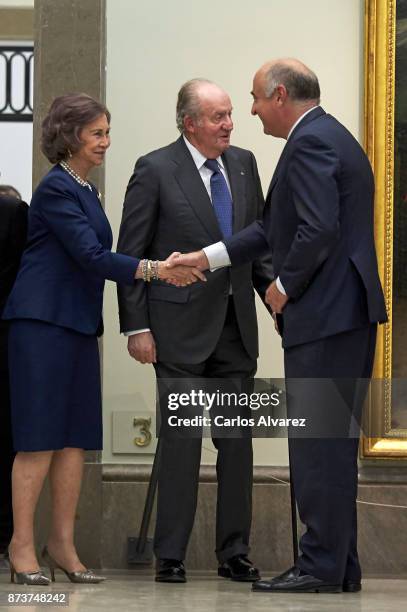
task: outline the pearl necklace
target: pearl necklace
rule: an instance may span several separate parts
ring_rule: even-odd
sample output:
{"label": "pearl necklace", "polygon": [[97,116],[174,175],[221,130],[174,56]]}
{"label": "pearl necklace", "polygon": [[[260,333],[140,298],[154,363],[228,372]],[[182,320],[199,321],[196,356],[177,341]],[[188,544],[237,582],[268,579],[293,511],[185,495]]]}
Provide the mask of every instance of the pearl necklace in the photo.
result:
{"label": "pearl necklace", "polygon": [[77,183],[79,183],[82,187],[86,187],[91,191],[93,190],[92,189],[91,185],[87,181],[83,179],[71,168],[67,162],[61,160],[60,165]]}

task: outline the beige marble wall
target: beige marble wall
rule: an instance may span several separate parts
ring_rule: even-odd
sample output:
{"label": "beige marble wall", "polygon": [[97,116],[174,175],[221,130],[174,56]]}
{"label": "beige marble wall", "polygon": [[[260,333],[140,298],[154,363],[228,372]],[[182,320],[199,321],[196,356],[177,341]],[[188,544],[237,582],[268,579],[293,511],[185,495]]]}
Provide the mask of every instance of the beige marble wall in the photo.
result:
{"label": "beige marble wall", "polygon": [[[393,482],[380,482],[386,475],[375,474],[373,478],[361,477],[358,497],[360,502],[369,503],[358,503],[359,537],[359,552],[365,576],[398,576],[407,575],[406,541],[404,535],[407,531],[407,510],[396,506],[407,506],[407,477],[400,470],[400,474],[391,476]],[[288,568],[292,562],[292,545],[289,485],[279,481],[288,481],[288,468],[256,467],[253,497],[253,518],[251,540],[252,551],[250,557],[265,572],[275,573]],[[129,566],[126,561],[128,536],[137,538],[147,489],[146,477],[149,467],[140,465],[133,473],[128,466],[112,466],[104,465],[103,497],[102,565],[107,568],[132,568],[135,573],[145,570],[144,566]],[[214,521],[216,504],[216,488],[214,468],[207,466],[202,469],[196,518],[189,545],[186,566],[192,570],[216,570]],[[148,535],[152,536],[154,528],[154,514]]]}
{"label": "beige marble wall", "polygon": [[5,8],[2,2],[0,8],[0,40],[15,41],[21,41],[23,40],[32,41],[34,34],[34,13],[33,9],[29,7],[19,8]]}
{"label": "beige marble wall", "polygon": [[[111,569],[126,569],[137,574],[148,570],[152,571],[153,565],[127,565],[127,541],[129,537],[138,537],[147,490],[150,466],[107,465],[87,464],[76,520],[75,532],[78,549],[84,562],[91,567],[101,567]],[[361,474],[358,495],[359,551],[364,576],[387,577],[407,576],[406,534],[407,527],[407,496],[407,479],[403,468],[386,477],[385,468],[380,473],[376,471],[372,476]],[[251,539],[251,557],[264,573],[276,573],[288,568],[292,562],[292,544],[289,485],[280,481],[288,481],[288,471],[286,467],[255,467],[253,498],[253,517]],[[188,549],[186,564],[189,570],[215,571],[217,567],[214,551],[215,545],[214,521],[216,504],[215,469],[205,465],[201,470],[201,479],[196,517]],[[46,540],[50,519],[50,504],[49,489],[46,485],[37,513],[36,522],[36,539],[39,552]],[[155,516],[153,511],[149,532],[149,539],[153,536]]]}
{"label": "beige marble wall", "polygon": [[[34,113],[33,184],[34,188],[49,166],[47,160],[41,154],[39,148],[40,126],[52,99],[58,95],[70,92],[84,92],[100,100],[105,100],[105,0],[35,0],[34,44],[35,60]],[[93,179],[103,193],[104,173],[102,168],[94,174]]]}

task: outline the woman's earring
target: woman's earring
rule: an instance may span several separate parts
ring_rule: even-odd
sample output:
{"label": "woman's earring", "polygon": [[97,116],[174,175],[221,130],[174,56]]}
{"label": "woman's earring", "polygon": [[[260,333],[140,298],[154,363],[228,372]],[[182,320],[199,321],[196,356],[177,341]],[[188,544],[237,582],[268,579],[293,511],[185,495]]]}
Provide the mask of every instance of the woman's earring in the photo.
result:
{"label": "woman's earring", "polygon": [[68,149],[68,154],[69,158],[72,158],[72,151],[71,153],[70,149]]}

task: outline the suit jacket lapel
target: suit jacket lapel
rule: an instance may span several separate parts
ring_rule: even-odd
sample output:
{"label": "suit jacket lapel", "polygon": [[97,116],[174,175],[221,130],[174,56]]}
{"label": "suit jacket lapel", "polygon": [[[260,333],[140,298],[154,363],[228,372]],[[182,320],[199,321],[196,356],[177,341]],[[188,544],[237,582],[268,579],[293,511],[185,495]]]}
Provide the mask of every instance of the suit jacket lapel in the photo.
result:
{"label": "suit jacket lapel", "polygon": [[223,239],[213,207],[205,187],[198,170],[181,136],[175,144],[175,151],[174,160],[176,164],[174,175],[195,213],[213,240],[216,242]]}
{"label": "suit jacket lapel", "polygon": [[233,233],[237,232],[244,227],[247,207],[246,206],[246,172],[244,167],[234,152],[229,149],[224,152],[222,156],[228,176],[231,189],[233,204]]}

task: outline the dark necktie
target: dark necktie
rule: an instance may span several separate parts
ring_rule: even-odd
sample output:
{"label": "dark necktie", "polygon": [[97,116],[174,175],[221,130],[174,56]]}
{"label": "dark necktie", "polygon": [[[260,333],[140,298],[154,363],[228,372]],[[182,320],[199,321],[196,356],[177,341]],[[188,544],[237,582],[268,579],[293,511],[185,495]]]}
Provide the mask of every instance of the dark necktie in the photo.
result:
{"label": "dark necktie", "polygon": [[212,202],[223,237],[226,238],[232,236],[232,199],[225,179],[220,169],[218,162],[214,159],[207,159],[204,165],[213,172],[210,179],[211,193]]}

